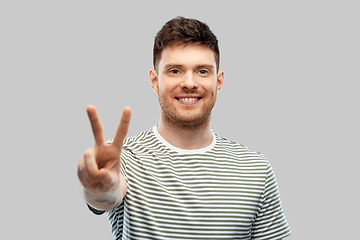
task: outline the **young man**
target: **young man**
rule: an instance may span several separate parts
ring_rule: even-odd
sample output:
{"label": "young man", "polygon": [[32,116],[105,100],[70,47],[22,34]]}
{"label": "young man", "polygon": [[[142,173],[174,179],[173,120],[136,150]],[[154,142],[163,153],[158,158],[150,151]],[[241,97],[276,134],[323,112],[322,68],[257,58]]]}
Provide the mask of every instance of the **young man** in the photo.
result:
{"label": "young man", "polygon": [[125,139],[130,120],[131,110],[125,107],[113,141],[106,143],[103,136],[102,125],[94,107],[90,105],[87,110],[95,139],[95,147],[85,151],[78,164],[78,174],[81,184],[81,193],[93,213],[101,214],[107,212],[114,239],[282,239],[290,234],[290,229],[283,212],[275,176],[271,166],[264,156],[212,132],[210,125],[211,112],[224,81],[224,72],[219,71],[219,51],[217,39],[206,24],[196,20],[178,17],[166,23],[156,37],[154,45],[154,69],[150,70],[149,77],[152,88],[158,95],[161,111],[159,123],[151,129],[132,138]]}

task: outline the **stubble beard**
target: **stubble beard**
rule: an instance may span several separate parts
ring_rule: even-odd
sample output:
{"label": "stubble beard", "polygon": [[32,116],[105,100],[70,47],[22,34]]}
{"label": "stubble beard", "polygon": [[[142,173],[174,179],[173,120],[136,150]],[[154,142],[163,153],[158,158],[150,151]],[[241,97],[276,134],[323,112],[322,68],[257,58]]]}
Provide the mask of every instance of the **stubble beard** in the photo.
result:
{"label": "stubble beard", "polygon": [[173,127],[178,130],[184,131],[192,130],[192,131],[196,130],[200,130],[202,128],[206,128],[210,123],[212,110],[215,105],[216,99],[216,95],[212,97],[212,102],[208,104],[203,108],[194,116],[190,117],[186,115],[182,115],[177,111],[175,107],[167,106],[166,101],[159,96],[159,101],[162,112],[161,113],[162,120],[168,124],[169,126]]}

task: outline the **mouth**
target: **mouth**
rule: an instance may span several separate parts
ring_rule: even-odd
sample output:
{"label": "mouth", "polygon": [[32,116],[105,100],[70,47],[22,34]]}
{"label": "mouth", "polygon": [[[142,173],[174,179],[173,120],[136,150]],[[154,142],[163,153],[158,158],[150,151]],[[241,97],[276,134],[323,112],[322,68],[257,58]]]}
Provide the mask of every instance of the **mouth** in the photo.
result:
{"label": "mouth", "polygon": [[188,103],[196,102],[200,100],[202,98],[200,97],[183,97],[179,98],[181,97],[176,97],[177,100],[181,102]]}

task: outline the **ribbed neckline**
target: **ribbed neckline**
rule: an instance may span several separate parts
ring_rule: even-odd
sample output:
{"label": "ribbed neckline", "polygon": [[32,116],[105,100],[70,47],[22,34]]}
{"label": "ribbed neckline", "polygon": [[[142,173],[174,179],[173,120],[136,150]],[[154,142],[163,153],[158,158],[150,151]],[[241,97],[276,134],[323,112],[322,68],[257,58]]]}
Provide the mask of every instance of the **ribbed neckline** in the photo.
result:
{"label": "ribbed neckline", "polygon": [[192,150],[190,150],[178,148],[172,145],[163,138],[159,133],[157,129],[157,125],[156,124],[153,128],[153,131],[155,135],[158,139],[161,142],[167,147],[173,151],[174,151],[180,154],[201,154],[210,151],[215,146],[216,142],[216,137],[214,132],[212,131],[213,136],[213,140],[211,144],[208,146],[204,148]]}

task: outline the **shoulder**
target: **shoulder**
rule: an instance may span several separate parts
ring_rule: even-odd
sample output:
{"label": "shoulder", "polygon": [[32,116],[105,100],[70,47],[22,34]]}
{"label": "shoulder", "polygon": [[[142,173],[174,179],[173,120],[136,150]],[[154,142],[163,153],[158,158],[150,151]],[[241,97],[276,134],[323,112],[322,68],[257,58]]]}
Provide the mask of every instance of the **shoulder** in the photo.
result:
{"label": "shoulder", "polygon": [[[142,145],[156,141],[156,138],[154,133],[153,132],[153,128],[149,129],[151,130],[141,132],[136,135],[132,137],[125,138],[123,142],[123,146],[126,147],[137,145]],[[112,143],[114,139],[110,139],[106,142],[108,143]]]}
{"label": "shoulder", "polygon": [[124,146],[128,145],[141,144],[145,144],[149,142],[155,141],[156,139],[156,138],[153,132],[153,131],[152,127],[150,130],[141,132],[136,135],[132,137],[126,138],[124,141]]}
{"label": "shoulder", "polygon": [[128,152],[132,154],[133,155],[146,155],[150,154],[151,155],[155,152],[164,152],[166,149],[158,139],[155,134],[153,128],[152,128],[147,131],[141,132],[139,133],[135,136],[127,138],[124,140],[123,145],[124,152]]}
{"label": "shoulder", "polygon": [[215,133],[217,143],[214,150],[218,152],[221,152],[235,155],[238,157],[245,159],[253,160],[257,160],[258,162],[262,162],[266,164],[268,163],[268,162],[265,156],[261,153],[253,150],[246,146],[235,141],[230,140]]}

